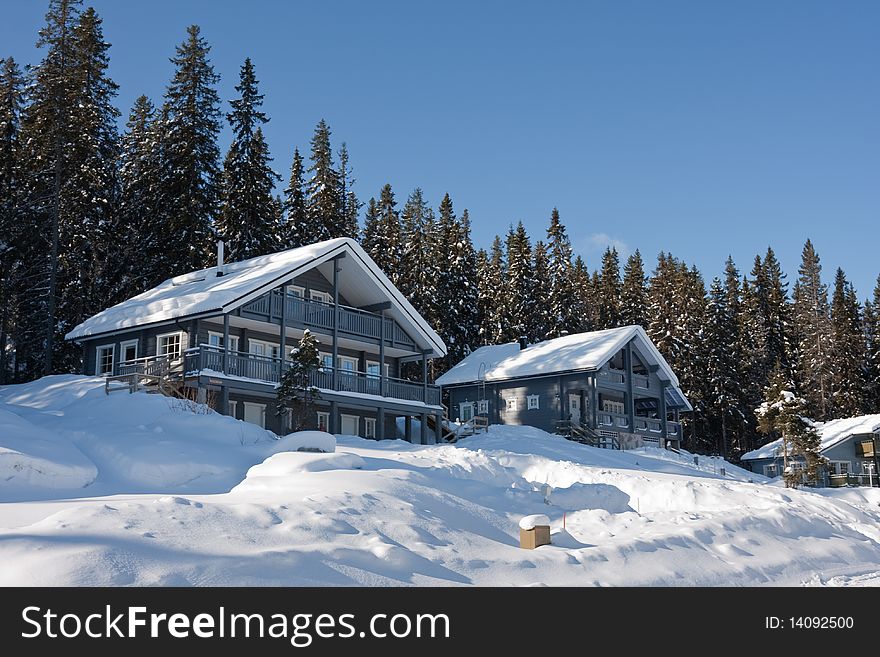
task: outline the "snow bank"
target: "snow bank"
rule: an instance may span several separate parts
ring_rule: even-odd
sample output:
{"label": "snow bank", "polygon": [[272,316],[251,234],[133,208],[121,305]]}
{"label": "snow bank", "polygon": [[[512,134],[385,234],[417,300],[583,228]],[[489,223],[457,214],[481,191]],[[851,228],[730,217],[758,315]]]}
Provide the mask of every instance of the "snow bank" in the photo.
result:
{"label": "snow bank", "polygon": [[336,446],[336,438],[331,434],[320,431],[301,431],[289,434],[279,439],[270,449],[271,453],[276,453],[284,451],[311,451],[329,453],[335,452]]}
{"label": "snow bank", "polygon": [[534,515],[529,515],[522,518],[519,522],[519,528],[526,530],[531,530],[538,526],[550,526],[550,520],[548,516],[541,514],[536,514]]}

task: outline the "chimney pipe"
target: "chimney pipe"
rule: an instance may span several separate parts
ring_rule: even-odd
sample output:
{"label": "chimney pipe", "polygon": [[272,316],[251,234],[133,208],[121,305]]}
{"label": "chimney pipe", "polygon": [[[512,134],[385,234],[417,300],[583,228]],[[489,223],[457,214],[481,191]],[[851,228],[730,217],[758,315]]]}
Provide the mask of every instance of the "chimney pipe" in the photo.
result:
{"label": "chimney pipe", "polygon": [[525,350],[528,346],[528,340],[526,336],[520,336],[519,339],[519,344],[520,350]]}
{"label": "chimney pipe", "polygon": [[224,266],[224,242],[221,240],[217,240],[217,276],[223,276],[225,272],[223,268]]}

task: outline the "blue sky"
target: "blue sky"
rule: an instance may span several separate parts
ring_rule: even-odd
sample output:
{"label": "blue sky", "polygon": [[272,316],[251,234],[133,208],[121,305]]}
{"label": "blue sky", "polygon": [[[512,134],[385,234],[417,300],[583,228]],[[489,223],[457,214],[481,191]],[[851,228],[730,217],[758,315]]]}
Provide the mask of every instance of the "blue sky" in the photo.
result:
{"label": "blue sky", "polygon": [[[277,168],[286,178],[294,145],[306,152],[313,127],[322,116],[331,124],[335,148],[345,139],[351,152],[359,196],[365,201],[390,181],[401,205],[413,187],[422,186],[434,207],[448,190],[458,211],[469,208],[478,247],[521,218],[532,236],[543,236],[552,206],[558,206],[576,249],[593,268],[609,242],[628,252],[639,247],[652,268],[657,252],[667,250],[698,266],[708,279],[720,272],[728,252],[747,271],[755,254],[772,244],[793,282],[805,238],[813,238],[830,281],[837,266],[843,267],[864,300],[880,271],[880,62],[877,39],[880,2],[791,0],[719,2],[634,1],[580,2],[305,2],[152,0],[148,3],[95,0],[111,48],[111,75],[121,85],[118,104],[124,115],[141,92],[159,101],[173,69],[168,60],[189,24],[198,22],[210,43],[224,101],[233,97],[240,65],[247,55],[253,59],[271,120],[266,130]],[[0,55],[35,64],[42,54],[33,47],[47,2],[5,0],[0,28]]]}

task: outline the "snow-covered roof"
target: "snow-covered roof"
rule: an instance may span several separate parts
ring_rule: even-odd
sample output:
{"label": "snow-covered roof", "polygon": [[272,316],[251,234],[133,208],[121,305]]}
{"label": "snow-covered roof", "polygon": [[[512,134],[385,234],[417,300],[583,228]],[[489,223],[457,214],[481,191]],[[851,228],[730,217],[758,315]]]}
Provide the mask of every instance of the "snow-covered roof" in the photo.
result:
{"label": "snow-covered roof", "polygon": [[569,335],[533,344],[521,349],[518,343],[511,343],[481,347],[473,352],[436,380],[442,386],[471,383],[483,380],[489,382],[553,374],[571,371],[596,370],[606,363],[631,340],[635,340],[639,352],[649,365],[658,365],[661,378],[668,380],[675,389],[679,387],[678,379],[666,361],[650,340],[642,327],[634,325],[618,328]]}
{"label": "snow-covered roof", "polygon": [[[837,445],[853,435],[880,433],[880,414],[867,415],[833,420],[823,423],[817,423],[815,427],[820,436],[820,451],[824,451]],[[745,454],[740,459],[747,460],[781,457],[782,440],[778,439]]]}
{"label": "snow-covered roof", "polygon": [[433,356],[441,356],[447,353],[445,344],[361,247],[351,238],[336,238],[297,248],[224,265],[222,276],[218,276],[218,267],[211,267],[169,279],[151,289],[92,316],[65,335],[68,340],[87,338],[136,327],[201,316],[225,314],[255,299],[287,281],[316,267],[332,278],[332,259],[342,254],[347,256],[338,261],[340,288],[349,302],[361,306],[390,301],[392,306],[388,312],[410,335],[421,348],[431,350]]}

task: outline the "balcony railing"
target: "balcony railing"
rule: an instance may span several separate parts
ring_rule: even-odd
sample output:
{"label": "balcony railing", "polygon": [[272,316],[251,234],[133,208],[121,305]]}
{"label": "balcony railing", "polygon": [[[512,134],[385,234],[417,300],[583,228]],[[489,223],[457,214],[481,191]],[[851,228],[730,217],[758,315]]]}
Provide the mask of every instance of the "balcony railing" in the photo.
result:
{"label": "balcony railing", "polygon": [[[421,384],[405,380],[387,377],[382,380],[379,375],[338,368],[334,384],[334,367],[322,367],[310,373],[309,383],[319,389],[379,396],[387,398],[421,402],[432,405],[440,405],[440,390],[438,386]],[[277,384],[281,378],[281,359],[233,351],[225,352],[223,348],[207,345],[202,345],[186,351],[185,366],[187,374],[196,374],[207,370],[218,374]]]}
{"label": "balcony railing", "polygon": [[[264,316],[267,321],[280,320],[282,313],[282,303],[286,304],[284,311],[287,325],[294,327],[305,327],[325,333],[332,333],[334,326],[334,305],[302,299],[277,292],[273,292],[257,299],[242,307],[243,312]],[[383,337],[387,345],[400,347],[412,350],[416,349],[415,341],[391,318],[384,318],[384,333],[382,326],[382,316],[356,308],[340,305],[339,309],[338,330],[341,335],[380,341]]]}
{"label": "balcony railing", "polygon": [[[611,430],[629,430],[629,420],[627,416],[620,414],[600,411],[598,415],[599,421],[599,428]],[[662,420],[654,418],[649,418],[637,416],[634,418],[635,432],[648,436],[653,436],[659,438],[662,431]],[[681,439],[681,426],[679,422],[667,421],[667,438],[676,440]]]}

